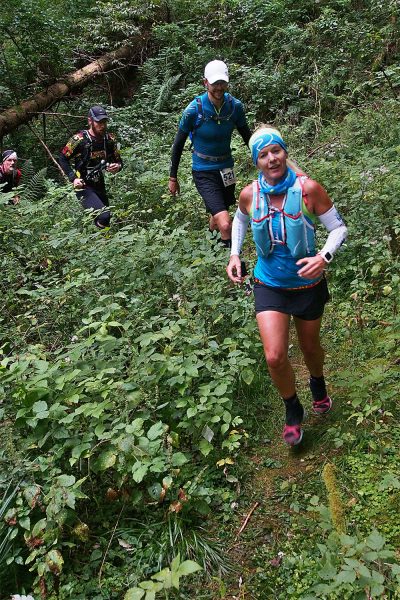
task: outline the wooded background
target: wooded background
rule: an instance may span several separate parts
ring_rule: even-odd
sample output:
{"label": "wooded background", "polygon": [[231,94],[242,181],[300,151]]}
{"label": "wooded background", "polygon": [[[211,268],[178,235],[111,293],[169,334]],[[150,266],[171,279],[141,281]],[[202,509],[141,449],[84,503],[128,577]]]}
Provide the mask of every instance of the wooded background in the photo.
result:
{"label": "wooded background", "polygon": [[[1,194],[0,437],[0,600],[18,593],[51,600],[190,598],[322,599],[400,598],[399,585],[399,362],[399,130],[400,66],[399,5],[395,0],[255,0],[212,2],[167,1],[6,0],[0,15],[0,135],[2,148],[16,148],[23,173],[20,205],[9,206],[10,194]],[[182,109],[201,92],[204,65],[217,57],[229,65],[231,94],[243,101],[250,126],[267,121],[280,129],[288,143],[290,156],[325,187],[348,224],[349,240],[327,271],[331,296],[322,325],[328,381],[335,408],[325,420],[309,419],[300,452],[289,452],[280,439],[284,411],[268,377],[255,323],[252,299],[228,283],[224,269],[229,258],[207,231],[207,218],[191,179],[190,152],[184,151],[180,167],[181,195],[173,200],[167,193],[170,150]],[[110,128],[120,140],[125,169],[107,180],[112,200],[113,221],[109,232],[94,231],[91,215],[84,212],[52,161],[72,133],[86,126],[90,105],[103,104],[111,115]],[[236,134],[233,143],[239,190],[256,176],[248,150]],[[306,372],[294,342],[290,350],[304,404],[310,403]],[[243,250],[251,269],[256,257],[250,239]]]}

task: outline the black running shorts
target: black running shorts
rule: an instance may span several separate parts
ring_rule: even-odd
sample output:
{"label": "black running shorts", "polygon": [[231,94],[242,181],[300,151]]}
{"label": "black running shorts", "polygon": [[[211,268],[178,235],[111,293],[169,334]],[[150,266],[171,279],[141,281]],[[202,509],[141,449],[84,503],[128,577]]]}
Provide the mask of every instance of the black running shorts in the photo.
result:
{"label": "black running shorts", "polygon": [[325,304],[330,298],[326,280],[324,277],[320,283],[312,287],[296,290],[289,290],[270,287],[258,282],[254,283],[255,309],[257,314],[266,311],[275,311],[295,316],[304,320],[315,320],[319,318],[323,315]]}
{"label": "black running shorts", "polygon": [[208,171],[192,171],[193,179],[197,189],[205,204],[207,210],[212,216],[222,211],[227,211],[235,202],[235,184],[225,187],[219,170],[212,170]]}
{"label": "black running shorts", "polygon": [[[77,190],[76,194],[84,209],[92,208],[96,211],[101,210],[109,206],[109,202],[106,190],[103,186],[93,187],[88,185],[83,189]],[[110,225],[111,212],[104,210],[95,219],[95,225],[100,224],[100,226],[105,227]]]}

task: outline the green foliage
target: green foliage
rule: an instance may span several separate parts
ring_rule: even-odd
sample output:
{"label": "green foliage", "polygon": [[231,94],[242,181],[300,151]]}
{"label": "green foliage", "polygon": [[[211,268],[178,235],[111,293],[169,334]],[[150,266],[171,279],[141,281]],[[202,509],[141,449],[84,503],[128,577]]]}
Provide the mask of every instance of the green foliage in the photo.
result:
{"label": "green foliage", "polygon": [[[124,498],[131,517],[152,502],[167,513],[181,512],[185,517],[207,514],[218,496],[217,485],[207,483],[209,479],[222,482],[215,462],[236,454],[244,435],[233,405],[241,368],[251,369],[254,359],[250,356],[251,308],[246,297],[232,290],[226,295],[227,285],[221,269],[225,259],[222,251],[200,231],[190,231],[186,224],[171,230],[172,213],[162,222],[122,224],[111,234],[93,232],[91,220],[82,228],[74,197],[50,184],[46,197],[33,203],[23,201],[2,232],[10,252],[3,258],[8,280],[4,280],[5,310],[1,325],[4,339],[1,379],[4,416],[10,419],[12,435],[20,440],[28,462],[21,470],[22,481],[14,508],[17,534],[12,553],[15,562],[20,556],[37,574],[38,586],[43,579],[51,586],[53,572],[63,578],[67,556],[79,543],[73,531],[78,531],[82,506],[105,505],[108,488],[115,490],[119,501]],[[204,556],[204,564],[213,568],[220,562],[218,553],[195,533],[184,536],[191,542],[178,541],[185,555]],[[14,336],[7,335],[7,319],[19,316]],[[31,488],[37,491],[33,504],[23,499]],[[5,447],[0,453],[4,466],[8,455]],[[24,280],[20,278],[20,264],[24,264]],[[165,557],[173,550],[166,547],[162,552]]]}
{"label": "green foliage", "polygon": [[400,582],[400,565],[395,563],[395,552],[386,546],[385,539],[374,529],[365,540],[350,536],[333,533],[328,536],[325,544],[319,544],[318,548],[321,554],[321,567],[317,574],[325,583],[319,583],[311,588],[311,593],[303,596],[304,600],[310,600],[314,598],[346,597],[359,598],[365,598],[366,592],[371,598],[380,597],[385,593],[394,590]]}
{"label": "green foliage", "polygon": [[196,562],[188,560],[181,562],[179,552],[176,557],[172,560],[170,568],[165,568],[159,572],[152,576],[151,580],[143,581],[136,588],[130,588],[124,596],[124,600],[139,600],[142,598],[145,600],[153,600],[158,592],[164,590],[168,590],[172,588],[179,589],[180,578],[192,574],[202,569]]}
{"label": "green foliage", "polygon": [[48,168],[44,167],[30,177],[28,181],[24,186],[23,192],[21,194],[21,201],[35,202],[44,196],[47,190],[47,182],[46,177]]}
{"label": "green foliage", "polygon": [[10,482],[8,486],[5,490],[1,499],[0,508],[0,573],[2,573],[2,577],[4,577],[4,573],[6,569],[7,559],[10,553],[11,542],[17,532],[15,528],[12,527],[13,517],[13,512],[9,510],[9,508],[18,491],[18,486],[12,487]]}
{"label": "green foliage", "polygon": [[25,97],[27,86],[32,86],[34,90],[54,82],[59,76],[73,67],[74,60],[73,53],[75,49],[77,11],[81,18],[87,14],[88,7],[92,4],[90,0],[85,0],[79,3],[74,0],[67,0],[63,2],[56,1],[49,4],[46,0],[13,1],[5,0],[0,18],[0,30],[3,44],[0,59],[0,71],[2,83],[7,91],[2,97],[0,107],[4,109]]}
{"label": "green foliage", "polygon": [[[134,97],[128,106],[110,107],[113,127],[122,143],[125,169],[116,177],[107,177],[114,219],[110,231],[94,231],[91,214],[83,214],[73,191],[47,179],[33,143],[22,130],[12,137],[24,157],[33,156],[35,167],[25,162],[21,205],[10,208],[7,195],[1,201],[2,287],[0,386],[2,518],[0,528],[0,584],[5,595],[16,591],[9,585],[30,586],[68,600],[151,598],[158,592],[175,593],[181,578],[200,564],[205,573],[227,578],[232,565],[222,549],[227,532],[218,525],[235,521],[233,510],[250,460],[237,458],[248,444],[264,443],[264,427],[275,436],[274,405],[249,298],[228,285],[224,272],[227,256],[207,231],[207,219],[190,178],[190,152],[184,152],[180,166],[181,196],[172,199],[166,194],[170,147],[182,109],[201,89],[205,62],[217,57],[229,62],[233,93],[245,102],[250,124],[258,120],[276,121],[290,143],[290,153],[327,189],[349,225],[350,237],[344,252],[336,257],[329,274],[333,308],[324,324],[330,370],[342,402],[343,420],[320,436],[342,452],[334,461],[339,476],[349,537],[332,532],[331,518],[313,488],[323,485],[311,475],[278,485],[277,498],[291,502],[279,529],[274,548],[259,545],[253,591],[260,597],[350,599],[366,594],[398,598],[398,570],[390,544],[399,545],[398,498],[400,475],[396,458],[398,371],[395,352],[398,336],[399,247],[398,182],[398,12],[395,2],[262,2],[255,0],[200,3],[196,8],[186,0],[165,3],[55,2],[29,1],[2,12],[3,50],[0,57],[3,108],[89,60],[88,56],[112,49],[134,36],[141,49]],[[251,162],[239,137],[233,139],[240,189],[253,177]],[[108,89],[97,86],[85,98],[67,99],[64,111],[86,115],[87,104],[108,98]],[[55,121],[47,120],[47,142],[55,152],[67,135]],[[266,457],[260,466],[278,472],[283,461]],[[67,119],[68,134],[86,122]],[[277,552],[285,553],[280,568],[272,565]],[[227,595],[227,583],[219,579],[219,596]],[[254,251],[245,246],[246,259],[253,265]]]}

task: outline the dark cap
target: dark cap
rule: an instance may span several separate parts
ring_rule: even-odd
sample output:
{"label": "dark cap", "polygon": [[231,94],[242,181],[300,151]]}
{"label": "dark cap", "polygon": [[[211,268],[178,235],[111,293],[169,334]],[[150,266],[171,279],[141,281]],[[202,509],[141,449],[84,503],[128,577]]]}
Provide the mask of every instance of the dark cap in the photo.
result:
{"label": "dark cap", "polygon": [[97,122],[109,118],[106,111],[103,107],[99,105],[95,105],[90,108],[88,116],[92,119]]}

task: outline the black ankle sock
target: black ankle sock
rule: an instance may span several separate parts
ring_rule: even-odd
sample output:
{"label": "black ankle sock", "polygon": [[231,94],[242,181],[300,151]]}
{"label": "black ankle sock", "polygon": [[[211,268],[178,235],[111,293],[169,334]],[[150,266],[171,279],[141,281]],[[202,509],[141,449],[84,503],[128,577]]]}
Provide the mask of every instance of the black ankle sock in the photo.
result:
{"label": "black ankle sock", "polygon": [[310,377],[309,384],[312,396],[314,401],[323,400],[327,395],[327,391],[324,376],[319,377],[315,377],[311,375]]}
{"label": "black ankle sock", "polygon": [[231,248],[231,239],[224,239],[226,240],[221,239],[220,242],[223,246],[227,248]]}
{"label": "black ankle sock", "polygon": [[286,425],[298,425],[302,422],[304,414],[304,410],[298,398],[297,394],[294,394],[293,396],[287,399],[283,399],[285,404],[286,412]]}

